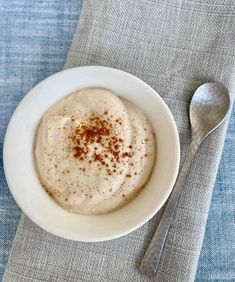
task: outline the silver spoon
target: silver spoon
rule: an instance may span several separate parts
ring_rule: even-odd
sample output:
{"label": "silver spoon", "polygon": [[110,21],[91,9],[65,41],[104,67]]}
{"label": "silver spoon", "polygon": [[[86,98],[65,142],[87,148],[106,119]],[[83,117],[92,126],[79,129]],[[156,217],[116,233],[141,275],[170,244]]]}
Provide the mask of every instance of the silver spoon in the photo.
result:
{"label": "silver spoon", "polygon": [[222,123],[229,109],[230,103],[230,97],[228,91],[225,86],[219,83],[205,83],[197,89],[192,98],[190,106],[190,112],[191,132],[192,138],[190,148],[171,194],[169,198],[162,217],[152,240],[144,256],[140,265],[140,271],[145,274],[151,274],[156,273],[159,263],[166,238],[175,210],[177,204],[187,176],[188,175],[193,158],[203,140],[216,128]]}

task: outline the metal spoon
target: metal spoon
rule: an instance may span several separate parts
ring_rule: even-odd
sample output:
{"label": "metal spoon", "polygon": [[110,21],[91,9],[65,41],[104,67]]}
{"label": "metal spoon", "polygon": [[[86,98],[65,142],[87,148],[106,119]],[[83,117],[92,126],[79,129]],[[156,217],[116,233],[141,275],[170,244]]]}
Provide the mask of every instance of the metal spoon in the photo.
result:
{"label": "metal spoon", "polygon": [[230,97],[228,91],[225,86],[219,83],[205,83],[197,89],[192,98],[190,106],[190,116],[192,140],[188,153],[171,194],[169,198],[162,217],[152,240],[144,256],[140,265],[140,271],[145,274],[151,274],[156,273],[170,225],[172,221],[177,204],[184,184],[188,175],[193,158],[203,140],[216,128],[222,123],[229,109],[230,103]]}

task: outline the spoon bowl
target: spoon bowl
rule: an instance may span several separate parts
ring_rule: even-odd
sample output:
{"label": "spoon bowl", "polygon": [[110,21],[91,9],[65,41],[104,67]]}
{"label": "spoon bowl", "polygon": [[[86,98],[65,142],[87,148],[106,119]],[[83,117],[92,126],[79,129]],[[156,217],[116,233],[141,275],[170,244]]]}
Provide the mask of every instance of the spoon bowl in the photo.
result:
{"label": "spoon bowl", "polygon": [[227,89],[224,85],[220,83],[210,82],[211,83],[206,83],[200,86],[195,92],[192,98],[190,106],[190,120],[192,128],[192,134],[193,138],[196,134],[196,137],[202,140],[216,128],[219,126],[224,119],[228,111],[230,104],[230,97]]}

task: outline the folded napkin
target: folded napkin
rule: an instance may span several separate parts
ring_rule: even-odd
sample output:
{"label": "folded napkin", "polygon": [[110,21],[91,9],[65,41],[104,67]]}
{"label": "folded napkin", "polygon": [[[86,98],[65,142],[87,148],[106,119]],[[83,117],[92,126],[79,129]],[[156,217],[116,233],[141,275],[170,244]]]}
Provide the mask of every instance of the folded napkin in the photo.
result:
{"label": "folded napkin", "polygon": [[[181,141],[182,161],[190,141],[190,126],[188,118],[188,108],[192,94],[200,84],[209,81],[219,81],[225,84],[232,95],[235,88],[234,74],[235,52],[235,4],[231,1],[207,0],[203,1],[151,0],[84,0],[82,12],[74,39],[64,68],[82,65],[105,65],[121,69],[131,73],[142,79],[154,88],[163,98],[170,108],[176,120]],[[225,122],[204,142],[196,156],[172,223],[157,273],[154,277],[142,276],[138,271],[138,266],[151,239],[162,211],[145,225],[128,235],[111,241],[96,243],[83,243],[70,241],[51,235],[34,224],[23,214],[21,219],[3,281],[7,282],[34,281],[152,281],[182,282],[194,280],[198,260],[203,239],[213,186],[222,150],[227,124]]]}

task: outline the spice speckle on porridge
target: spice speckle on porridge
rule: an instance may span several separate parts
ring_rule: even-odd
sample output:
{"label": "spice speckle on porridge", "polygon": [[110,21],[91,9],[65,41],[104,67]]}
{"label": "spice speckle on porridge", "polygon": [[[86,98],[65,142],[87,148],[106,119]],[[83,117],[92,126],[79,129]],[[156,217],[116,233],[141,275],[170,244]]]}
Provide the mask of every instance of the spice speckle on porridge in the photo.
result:
{"label": "spice speckle on porridge", "polygon": [[86,88],[71,94],[52,106],[44,115],[40,123],[36,137],[35,148],[36,163],[41,183],[51,197],[60,205],[68,211],[80,214],[100,214],[112,211],[121,207],[137,196],[147,182],[154,164],[156,147],[154,134],[150,122],[142,111],[135,105],[126,100],[118,98],[115,94],[108,90],[99,88]]}

